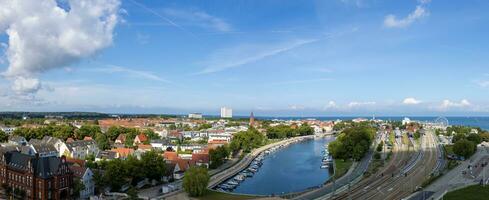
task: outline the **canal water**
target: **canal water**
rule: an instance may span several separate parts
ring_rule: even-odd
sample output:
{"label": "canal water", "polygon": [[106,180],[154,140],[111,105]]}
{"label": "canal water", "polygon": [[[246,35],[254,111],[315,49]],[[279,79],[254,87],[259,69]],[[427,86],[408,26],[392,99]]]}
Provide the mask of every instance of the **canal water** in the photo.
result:
{"label": "canal water", "polygon": [[317,138],[292,144],[269,155],[264,159],[263,164],[258,171],[252,178],[248,178],[239,185],[233,192],[236,193],[262,195],[278,195],[302,191],[312,187],[318,186],[327,181],[330,177],[330,171],[327,169],[320,169],[321,161],[323,157],[324,144],[328,143],[333,140],[333,137],[328,137],[324,138]]}

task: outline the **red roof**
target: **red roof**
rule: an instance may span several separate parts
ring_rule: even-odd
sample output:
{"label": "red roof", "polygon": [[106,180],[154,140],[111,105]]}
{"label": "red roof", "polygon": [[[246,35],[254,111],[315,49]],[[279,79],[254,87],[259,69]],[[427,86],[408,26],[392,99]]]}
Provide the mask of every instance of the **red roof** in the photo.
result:
{"label": "red roof", "polygon": [[138,147],[138,149],[145,150],[151,150],[152,148],[152,146],[151,145],[139,144]]}
{"label": "red roof", "polygon": [[165,151],[163,155],[163,157],[167,160],[173,161],[178,159],[178,154],[176,152],[170,151]]}
{"label": "red roof", "polygon": [[70,137],[68,139],[67,137],[66,143],[70,143],[74,142],[74,139]]}
{"label": "red roof", "polygon": [[83,140],[88,141],[94,140],[91,138],[93,137],[88,136],[85,136]]}
{"label": "red roof", "polygon": [[119,157],[124,157],[122,158],[128,157],[128,156],[133,154],[134,150],[135,149],[127,148],[118,148],[110,150],[117,153]]}
{"label": "red roof", "polygon": [[202,163],[209,163],[209,154],[207,153],[195,153],[193,154],[192,155],[192,161]]}
{"label": "red roof", "polygon": [[120,134],[116,139],[116,141],[121,141],[119,142],[124,143],[126,139],[126,138],[125,134]]}
{"label": "red roof", "polygon": [[84,174],[87,169],[88,168],[76,166],[74,165],[70,165],[69,167],[72,172],[73,172],[75,177],[82,178]]}
{"label": "red roof", "polygon": [[77,166],[82,167],[86,166],[85,165],[85,160],[70,158],[67,157],[66,160],[66,162],[71,163],[72,163]]}
{"label": "red roof", "polygon": [[144,142],[148,140],[147,136],[146,135],[141,133],[142,134],[137,135],[135,138],[136,141],[137,139],[141,142]]}

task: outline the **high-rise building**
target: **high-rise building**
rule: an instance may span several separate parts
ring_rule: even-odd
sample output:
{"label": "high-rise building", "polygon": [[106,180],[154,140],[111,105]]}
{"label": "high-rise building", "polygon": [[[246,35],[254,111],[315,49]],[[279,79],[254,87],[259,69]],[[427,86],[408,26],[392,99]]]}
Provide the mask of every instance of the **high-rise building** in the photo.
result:
{"label": "high-rise building", "polygon": [[232,118],[232,110],[231,108],[223,107],[221,109],[221,118]]}
{"label": "high-rise building", "polygon": [[250,117],[249,125],[250,127],[254,127],[254,116],[253,112],[251,112]]}

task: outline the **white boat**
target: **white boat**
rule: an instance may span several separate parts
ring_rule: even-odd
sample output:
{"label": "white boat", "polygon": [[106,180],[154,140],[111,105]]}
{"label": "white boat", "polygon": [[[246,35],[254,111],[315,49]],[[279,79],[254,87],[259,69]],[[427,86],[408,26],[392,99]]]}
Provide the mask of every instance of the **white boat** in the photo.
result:
{"label": "white boat", "polygon": [[239,183],[235,181],[231,180],[226,183],[229,185],[238,185]]}
{"label": "white boat", "polygon": [[327,165],[322,164],[324,165],[320,165],[322,166],[319,168],[324,169],[325,169],[329,167],[329,165],[325,164]]}

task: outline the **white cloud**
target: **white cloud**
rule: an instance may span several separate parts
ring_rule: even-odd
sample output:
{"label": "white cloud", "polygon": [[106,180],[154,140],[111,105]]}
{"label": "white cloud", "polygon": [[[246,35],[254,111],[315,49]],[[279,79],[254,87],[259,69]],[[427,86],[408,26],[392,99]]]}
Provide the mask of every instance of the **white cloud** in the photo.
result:
{"label": "white cloud", "polygon": [[489,87],[489,80],[478,80],[480,81],[475,81],[477,85],[479,85],[481,87],[485,88]]}
{"label": "white cloud", "polygon": [[279,54],[295,49],[314,42],[319,41],[316,39],[311,39],[307,40],[298,40],[286,43],[266,46],[261,45],[257,46],[249,45],[244,45],[234,48],[221,50],[214,53],[204,62],[206,66],[202,71],[196,74],[205,74],[218,72],[229,69],[256,62]]}
{"label": "white cloud", "polygon": [[398,20],[396,16],[391,14],[386,16],[384,20],[384,26],[390,28],[402,28],[406,27],[410,25],[417,20],[427,16],[429,15],[428,11],[423,7],[421,6],[417,6],[415,10],[406,17]]}
{"label": "white cloud", "polygon": [[170,16],[183,23],[194,26],[198,26],[206,28],[210,28],[222,32],[227,32],[232,31],[232,26],[223,19],[213,16],[203,11],[199,10],[188,10],[172,9],[168,8],[163,11],[165,15]]}
{"label": "white cloud", "polygon": [[28,92],[36,92],[40,87],[40,81],[34,77],[47,70],[64,67],[76,62],[80,59],[91,56],[112,43],[113,31],[119,19],[118,12],[120,4],[120,0],[69,0],[69,9],[66,10],[58,6],[55,0],[26,0],[20,1],[0,0],[0,33],[5,32],[8,36],[8,46],[6,54],[9,65],[3,75],[13,82],[13,89]]}
{"label": "white cloud", "polygon": [[332,109],[337,108],[337,105],[335,101],[329,101],[328,103],[324,108],[324,110]]}
{"label": "white cloud", "polygon": [[420,104],[421,102],[421,101],[411,97],[410,97],[408,98],[407,98],[403,100],[403,104],[412,105]]}
{"label": "white cloud", "polygon": [[348,105],[348,107],[352,108],[354,107],[369,106],[376,105],[376,102],[357,102],[353,101],[355,102],[350,102]]}
{"label": "white cloud", "polygon": [[108,65],[110,66],[91,69],[88,70],[91,71],[109,73],[122,73],[135,77],[147,79],[155,81],[166,82],[164,83],[169,83],[171,82],[167,80],[157,75],[156,75],[152,72],[147,71],[130,69],[125,67],[112,65]]}
{"label": "white cloud", "polygon": [[422,18],[429,16],[429,11],[425,8],[427,4],[431,2],[431,0],[418,0],[419,5],[417,5],[415,10],[407,16],[404,18],[398,19],[395,15],[391,14],[387,15],[384,20],[383,24],[385,27],[392,28],[402,28],[406,27],[410,25],[416,21]]}
{"label": "white cloud", "polygon": [[455,102],[448,100],[443,100],[440,106],[441,109],[445,110],[451,108],[461,108],[471,106],[471,104],[468,100],[464,99],[463,99],[459,102]]}
{"label": "white cloud", "polygon": [[294,110],[303,110],[306,108],[304,106],[300,105],[293,105],[289,106],[289,109]]}
{"label": "white cloud", "polygon": [[32,93],[37,91],[41,88],[41,84],[39,80],[35,78],[28,78],[22,77],[18,77],[13,81],[12,90],[13,90],[17,93],[21,94]]}

